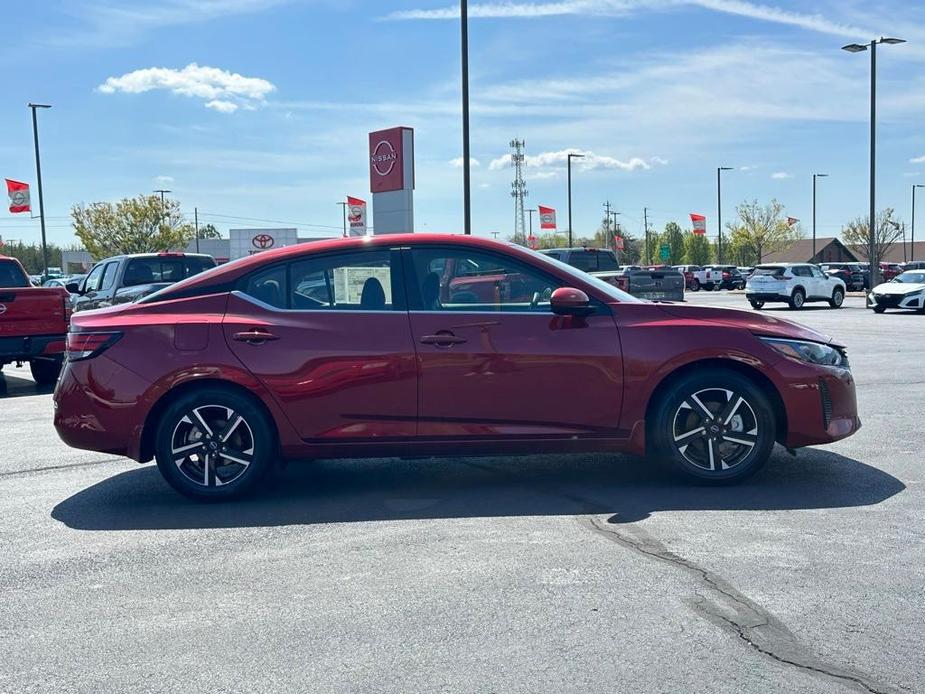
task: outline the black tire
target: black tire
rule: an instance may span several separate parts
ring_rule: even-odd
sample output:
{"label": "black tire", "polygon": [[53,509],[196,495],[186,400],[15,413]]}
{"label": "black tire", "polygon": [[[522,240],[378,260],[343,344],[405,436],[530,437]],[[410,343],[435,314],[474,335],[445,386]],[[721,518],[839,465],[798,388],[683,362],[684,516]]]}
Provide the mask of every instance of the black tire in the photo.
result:
{"label": "black tire", "polygon": [[[757,472],[768,460],[776,438],[776,421],[771,404],[761,388],[748,378],[734,371],[718,368],[708,368],[682,377],[663,392],[654,408],[649,431],[649,442],[657,458],[688,478],[711,484],[728,484],[742,481]],[[713,419],[708,419],[699,404],[704,404]]]}
{"label": "black tire", "polygon": [[711,282],[704,284],[703,287],[705,291],[713,291],[715,285]]}
{"label": "black tire", "polygon": [[165,479],[175,490],[188,497],[203,500],[223,500],[239,497],[255,490],[272,471],[278,452],[278,442],[272,421],[261,404],[249,396],[217,386],[205,386],[179,397],[161,415],[155,435],[155,456],[158,468]]}
{"label": "black tire", "polygon": [[840,288],[836,287],[833,292],[832,298],[829,301],[830,306],[835,309],[839,309],[842,307],[845,296],[844,291]]}
{"label": "black tire", "polygon": [[757,310],[761,310],[764,307],[765,303],[764,301],[756,300],[749,300],[749,302],[753,309]]}
{"label": "black tire", "polygon": [[873,311],[878,314],[881,314],[885,312],[885,308],[877,306],[872,308]]}
{"label": "black tire", "polygon": [[805,304],[805,292],[800,288],[796,288],[793,292],[789,301],[790,308],[794,310],[801,310]]}
{"label": "black tire", "polygon": [[691,285],[691,291],[692,291],[696,292],[700,290],[701,286],[699,280],[695,278],[695,279],[692,280]]}
{"label": "black tire", "polygon": [[43,386],[52,385],[56,383],[62,369],[63,361],[61,357],[53,358],[41,358],[30,361],[30,370],[34,380],[38,385]]}

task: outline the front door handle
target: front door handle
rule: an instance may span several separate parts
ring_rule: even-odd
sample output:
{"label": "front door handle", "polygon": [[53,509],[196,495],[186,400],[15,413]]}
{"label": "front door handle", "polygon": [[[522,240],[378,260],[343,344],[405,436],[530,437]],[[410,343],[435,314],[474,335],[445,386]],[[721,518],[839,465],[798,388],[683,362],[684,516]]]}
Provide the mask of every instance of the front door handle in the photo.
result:
{"label": "front door handle", "polygon": [[233,339],[237,341],[258,345],[270,341],[274,341],[279,339],[279,337],[267,331],[258,329],[253,329],[246,331],[238,332],[233,335]]}
{"label": "front door handle", "polygon": [[423,344],[430,344],[443,347],[448,347],[457,344],[461,344],[467,342],[466,338],[459,337],[451,333],[440,333],[433,335],[426,335],[420,338],[420,342]]}

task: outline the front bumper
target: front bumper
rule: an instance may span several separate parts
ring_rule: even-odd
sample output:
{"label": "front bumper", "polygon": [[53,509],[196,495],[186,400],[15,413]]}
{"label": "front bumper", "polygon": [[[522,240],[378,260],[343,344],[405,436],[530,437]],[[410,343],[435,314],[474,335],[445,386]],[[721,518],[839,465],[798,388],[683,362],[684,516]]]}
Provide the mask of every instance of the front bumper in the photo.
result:
{"label": "front bumper", "polygon": [[784,379],[780,391],[787,414],[788,428],[784,443],[787,447],[796,448],[811,445],[831,443],[847,437],[857,432],[862,425],[858,414],[855,383],[850,370],[833,367],[820,367],[788,361],[778,364],[778,369]]}
{"label": "front bumper", "polygon": [[30,336],[20,337],[0,337],[0,364],[18,361],[28,361],[40,357],[53,357],[63,354],[66,348],[66,334],[56,335]]}
{"label": "front bumper", "polygon": [[879,294],[871,292],[867,297],[867,304],[868,308],[900,309],[917,310],[925,308],[925,292],[918,291],[905,294]]}

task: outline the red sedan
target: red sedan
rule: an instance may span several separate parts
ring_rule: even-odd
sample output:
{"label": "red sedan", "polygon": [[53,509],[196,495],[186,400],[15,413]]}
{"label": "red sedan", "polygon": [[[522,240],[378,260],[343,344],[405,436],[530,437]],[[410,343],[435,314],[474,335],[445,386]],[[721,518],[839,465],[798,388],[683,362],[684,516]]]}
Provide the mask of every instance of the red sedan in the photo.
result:
{"label": "red sedan", "polygon": [[750,312],[644,302],[552,258],[512,245],[464,235],[413,234],[337,240],[266,251],[198,275],[131,304],[75,314],[67,341],[68,360],[55,392],[55,425],[63,441],[75,447],[125,455],[143,463],[154,458],[168,483],[190,497],[231,497],[253,489],[281,459],[351,457],[528,454],[555,452],[623,451],[667,461],[692,478],[719,483],[743,479],[766,462],[775,441],[792,448],[838,440],[859,430],[854,384],[843,348],[827,337],[787,321]]}

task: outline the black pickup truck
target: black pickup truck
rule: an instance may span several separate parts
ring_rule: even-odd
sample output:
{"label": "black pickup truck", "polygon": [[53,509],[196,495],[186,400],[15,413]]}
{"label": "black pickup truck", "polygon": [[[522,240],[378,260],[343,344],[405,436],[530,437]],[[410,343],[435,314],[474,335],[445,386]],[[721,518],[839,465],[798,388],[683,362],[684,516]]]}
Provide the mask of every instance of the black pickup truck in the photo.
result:
{"label": "black pickup truck", "polygon": [[215,259],[208,255],[163,252],[157,253],[117,256],[98,262],[80,283],[68,284],[66,288],[73,296],[72,300],[74,312],[106,307],[124,303],[130,303],[183,279],[195,275],[216,265]]}

